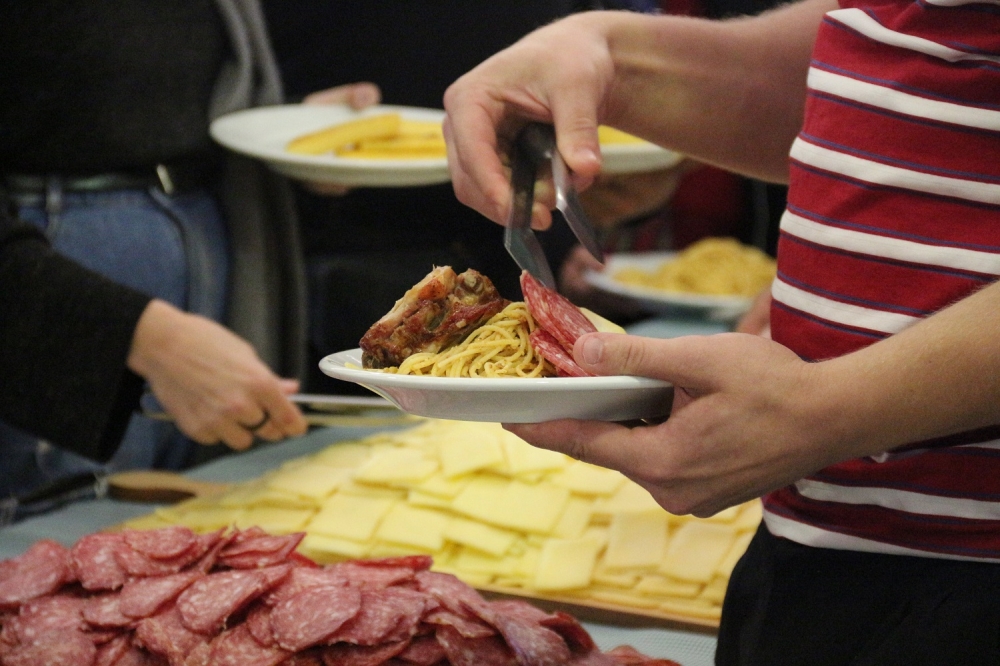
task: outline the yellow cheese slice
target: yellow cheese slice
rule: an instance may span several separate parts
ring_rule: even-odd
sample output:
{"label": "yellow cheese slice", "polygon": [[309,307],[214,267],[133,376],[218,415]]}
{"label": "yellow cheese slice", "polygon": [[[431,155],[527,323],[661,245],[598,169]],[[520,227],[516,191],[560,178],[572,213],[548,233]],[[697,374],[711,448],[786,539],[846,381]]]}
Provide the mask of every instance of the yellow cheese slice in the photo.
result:
{"label": "yellow cheese slice", "polygon": [[560,453],[531,446],[515,435],[506,431],[502,431],[501,439],[506,461],[506,470],[512,476],[517,476],[542,472],[547,472],[561,469],[571,462],[570,458]]}
{"label": "yellow cheese slice", "polygon": [[371,454],[371,445],[357,442],[341,442],[330,446],[320,451],[313,456],[316,462],[327,466],[348,468],[352,469],[357,467],[368,459]]}
{"label": "yellow cheese slice", "polygon": [[394,499],[338,493],[326,501],[318,513],[313,517],[308,526],[310,532],[326,536],[362,542],[369,541],[383,518],[398,501]]}
{"label": "yellow cheese slice", "polygon": [[460,544],[474,548],[497,557],[505,555],[511,548],[517,539],[516,533],[460,517],[453,517],[444,530],[445,539]]}
{"label": "yellow cheese slice", "polygon": [[695,599],[672,599],[659,603],[659,609],[666,612],[682,616],[701,618],[709,620],[718,620],[721,616],[721,607],[696,597]]}
{"label": "yellow cheese slice", "polygon": [[552,530],[552,537],[570,539],[581,537],[591,521],[593,501],[588,498],[571,496],[567,502],[564,510]]}
{"label": "yellow cheese slice", "polygon": [[414,507],[400,503],[392,507],[382,520],[375,533],[377,539],[397,544],[422,548],[432,552],[440,550],[444,544],[444,532],[450,521],[450,516],[437,510]]}
{"label": "yellow cheese slice", "polygon": [[697,597],[710,603],[722,605],[728,584],[728,578],[718,576],[704,586],[701,592]]}
{"label": "yellow cheese slice", "polygon": [[741,532],[734,540],[731,547],[719,563],[716,573],[728,579],[737,563],[745,552],[751,541],[755,532]]}
{"label": "yellow cheese slice", "polygon": [[268,532],[276,534],[286,534],[303,530],[316,511],[309,509],[293,509],[261,505],[249,508],[238,516],[234,523],[237,528],[246,529],[250,527],[257,526]]}
{"label": "yellow cheese slice", "polygon": [[737,518],[733,523],[734,528],[740,530],[756,530],[760,524],[762,517],[762,504],[758,499],[741,505],[739,514]]}
{"label": "yellow cheese slice", "polygon": [[447,479],[442,473],[437,473],[432,475],[423,481],[411,487],[412,490],[435,495],[445,498],[451,499],[458,495],[469,483],[472,479],[472,476],[458,476]]}
{"label": "yellow cheese slice", "polygon": [[566,539],[548,539],[541,551],[532,586],[536,589],[543,591],[569,590],[583,588],[590,585],[599,550],[601,545],[588,538]]}
{"label": "yellow cheese slice", "polygon": [[669,518],[666,512],[657,507],[657,509],[641,512],[613,514],[609,529],[609,542],[602,561],[604,566],[610,569],[629,569],[656,568],[663,558],[667,547],[668,525]]}
{"label": "yellow cheese slice", "polygon": [[552,483],[582,495],[599,495],[608,496],[613,494],[626,482],[626,478],[619,472],[578,461],[574,461],[561,471],[554,474],[550,477]]}
{"label": "yellow cheese slice", "polygon": [[658,572],[681,580],[706,583],[712,580],[722,560],[730,550],[736,537],[736,532],[730,525],[691,521],[682,525],[676,530],[671,538],[664,556],[658,568]]}
{"label": "yellow cheese slice", "polygon": [[438,469],[439,465],[437,461],[427,457],[426,453],[418,449],[392,447],[375,453],[357,468],[354,474],[354,480],[372,484],[409,485],[419,483],[432,475]]}
{"label": "yellow cheese slice", "polygon": [[655,574],[648,574],[641,577],[634,589],[637,593],[648,595],[683,598],[695,598],[703,589],[703,584],[686,581],[682,581]]}
{"label": "yellow cheese slice", "polygon": [[481,475],[474,478],[456,495],[451,504],[452,509],[456,512],[478,520],[491,522],[497,506],[503,499],[506,489],[511,482],[507,479],[493,475]]}
{"label": "yellow cheese slice", "polygon": [[405,500],[409,491],[405,488],[395,488],[365,483],[359,483],[353,480],[342,485],[338,490],[338,494],[343,494],[367,497],[398,500]]}
{"label": "yellow cheese slice", "polygon": [[618,513],[641,512],[653,510],[662,510],[649,493],[640,486],[630,481],[625,481],[614,494],[608,497],[598,498],[594,506],[595,515],[603,515],[607,517]]}
{"label": "yellow cheese slice", "polygon": [[414,489],[409,489],[406,502],[412,506],[440,509],[450,509],[450,500],[446,498],[436,495],[419,491]]}
{"label": "yellow cheese slice", "polygon": [[479,423],[467,423],[452,428],[450,432],[438,442],[442,474],[448,479],[468,474],[502,462],[504,457],[500,442],[500,434],[503,430],[498,427],[485,428]]}
{"label": "yellow cheese slice", "polygon": [[360,542],[312,533],[308,533],[299,546],[300,552],[320,563],[326,563],[344,558],[361,558],[367,556],[371,549],[371,544],[367,542]]}
{"label": "yellow cheese slice", "polygon": [[283,469],[269,478],[266,485],[269,489],[290,495],[295,495],[309,499],[316,503],[320,503],[351,477],[352,472],[349,468],[335,467],[319,464],[311,464],[287,469]]}
{"label": "yellow cheese slice", "polygon": [[495,508],[492,522],[503,527],[544,534],[550,533],[564,510],[570,496],[569,491],[563,488],[541,484],[528,484],[515,479],[505,489],[499,505]]}

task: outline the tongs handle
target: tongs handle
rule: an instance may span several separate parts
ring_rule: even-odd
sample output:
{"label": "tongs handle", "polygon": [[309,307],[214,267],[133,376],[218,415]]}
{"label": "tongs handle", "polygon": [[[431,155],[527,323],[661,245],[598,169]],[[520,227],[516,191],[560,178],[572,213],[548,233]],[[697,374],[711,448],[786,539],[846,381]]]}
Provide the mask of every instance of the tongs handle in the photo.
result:
{"label": "tongs handle", "polygon": [[535,178],[543,160],[551,159],[553,183],[556,197],[556,206],[579,241],[595,259],[603,263],[604,255],[593,226],[585,214],[572,181],[572,174],[558,150],[556,144],[555,131],[553,125],[534,122],[527,125],[521,130],[515,142],[512,153],[512,211],[505,237],[506,246],[519,265],[547,285],[553,288],[555,282],[547,262],[530,226]]}

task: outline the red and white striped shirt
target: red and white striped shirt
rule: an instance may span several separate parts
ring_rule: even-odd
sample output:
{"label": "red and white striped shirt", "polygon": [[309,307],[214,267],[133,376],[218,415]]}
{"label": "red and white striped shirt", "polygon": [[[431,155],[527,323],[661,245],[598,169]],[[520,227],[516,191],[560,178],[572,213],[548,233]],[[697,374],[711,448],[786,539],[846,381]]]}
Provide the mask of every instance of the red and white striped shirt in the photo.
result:
{"label": "red and white striped shirt", "polygon": [[[773,288],[772,327],[774,338],[810,362],[838,356],[886,338],[1000,277],[1000,3],[957,0],[843,0],[821,23],[809,72],[805,123],[791,150],[791,177],[787,209],[781,221],[778,276]],[[772,533],[807,545],[854,550],[1000,562],[1000,426],[834,465],[765,497],[765,522]]]}

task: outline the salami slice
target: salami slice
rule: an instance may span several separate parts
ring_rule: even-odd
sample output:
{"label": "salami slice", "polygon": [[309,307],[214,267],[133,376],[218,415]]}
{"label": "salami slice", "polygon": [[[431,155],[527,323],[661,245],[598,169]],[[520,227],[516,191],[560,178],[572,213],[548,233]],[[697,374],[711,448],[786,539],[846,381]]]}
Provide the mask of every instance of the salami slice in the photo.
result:
{"label": "salami slice", "polygon": [[301,532],[293,534],[278,536],[260,535],[244,540],[235,540],[222,549],[219,556],[219,564],[233,568],[250,569],[276,565],[287,561],[288,557],[295,549],[306,534]]}
{"label": "salami slice", "polygon": [[539,326],[550,334],[566,350],[571,352],[574,344],[579,337],[587,333],[597,332],[596,327],[575,305],[564,296],[544,286],[526,271],[523,270],[520,281],[526,305]]}
{"label": "salami slice", "polygon": [[49,540],[40,540],[19,556],[6,561],[0,571],[0,609],[11,609],[26,601],[53,593],[74,577],[71,571],[71,561],[70,552],[59,543]]}
{"label": "salami slice", "polygon": [[557,611],[552,614],[541,619],[540,624],[553,630],[560,634],[574,653],[589,653],[597,648],[591,636],[575,617],[561,611]]}
{"label": "salami slice", "polygon": [[560,376],[579,377],[594,376],[578,365],[570,353],[565,350],[547,331],[539,328],[532,332],[529,337],[529,341],[536,352],[552,364],[557,370]]}
{"label": "salami slice", "polygon": [[131,639],[129,635],[124,633],[119,633],[108,641],[97,648],[97,652],[95,658],[95,666],[116,666],[122,659],[127,652],[132,649]]}
{"label": "salami slice", "polygon": [[431,595],[445,608],[458,615],[466,617],[474,617],[468,609],[488,604],[476,590],[453,575],[439,572],[426,571],[417,573],[415,577],[419,589]]}
{"label": "salami slice", "polygon": [[408,566],[402,566],[390,564],[381,564],[376,561],[361,563],[365,561],[347,561],[331,565],[326,569],[333,574],[341,576],[345,580],[346,584],[358,587],[379,588],[384,588],[413,580],[415,575],[415,570]]}
{"label": "salami slice", "polygon": [[151,652],[165,657],[171,664],[184,663],[186,656],[200,646],[208,642],[208,638],[187,628],[182,621],[179,610],[175,607],[171,608],[151,617],[140,620],[136,626],[135,635],[137,642]]}
{"label": "salami slice", "polygon": [[264,597],[264,602],[271,606],[275,606],[298,593],[304,590],[315,587],[326,587],[333,588],[346,587],[350,584],[349,578],[332,567],[312,568],[294,567],[287,577]]}
{"label": "salami slice", "polygon": [[180,594],[177,601],[177,606],[184,625],[193,631],[204,634],[212,634],[221,629],[228,617],[271,588],[290,572],[290,564],[256,570],[235,570],[216,572],[198,579]]}
{"label": "salami slice", "polygon": [[557,633],[539,623],[539,614],[544,615],[540,610],[523,601],[501,601],[471,609],[479,616],[498,630],[517,657],[519,663],[537,666],[554,666],[565,665],[570,661],[571,653],[564,639]]}
{"label": "salami slice", "polygon": [[133,618],[142,618],[151,616],[168,603],[173,601],[188,587],[197,580],[205,575],[199,571],[193,570],[157,577],[138,578],[127,582],[119,592],[120,605],[120,611],[123,615]]}
{"label": "salami slice", "polygon": [[173,526],[152,530],[126,530],[122,532],[124,541],[134,550],[154,559],[167,560],[177,558],[196,545],[196,536],[193,531],[186,527],[180,526]]}
{"label": "salami slice", "polygon": [[408,641],[399,641],[399,642],[373,646],[363,646],[341,643],[325,647],[322,654],[324,666],[380,666],[399,654],[407,647]]}
{"label": "salami slice", "polygon": [[414,573],[429,570],[433,564],[433,558],[429,555],[410,555],[406,556],[355,560],[354,563],[364,567],[387,567],[391,568],[398,567],[406,568],[412,570]]}
{"label": "salami slice", "polygon": [[83,587],[88,590],[112,590],[121,587],[127,578],[127,574],[118,562],[115,551],[128,547],[120,533],[95,533],[83,537],[76,542],[70,551],[74,572]]}
{"label": "salami slice", "polygon": [[82,617],[90,626],[98,628],[116,628],[131,627],[136,620],[132,617],[128,617],[121,612],[120,597],[116,592],[88,597],[82,611]]}
{"label": "salami slice", "polygon": [[349,587],[334,588],[325,586],[304,589],[274,607],[270,617],[271,626],[276,642],[282,647],[294,653],[323,642],[357,614],[361,607],[361,593],[358,589]]}
{"label": "salami slice", "polygon": [[259,644],[254,638],[245,624],[240,624],[223,632],[211,642],[209,663],[215,666],[275,666],[283,662],[290,656],[289,652],[278,646],[265,647]]}
{"label": "salami slice", "polygon": [[398,656],[399,659],[415,666],[433,666],[447,657],[444,649],[433,634],[426,636],[421,636],[412,640],[406,648]]}
{"label": "salami slice", "polygon": [[253,637],[264,647],[270,647],[276,645],[276,640],[271,625],[270,616],[272,608],[257,600],[249,609],[246,616],[245,623]]}
{"label": "salami slice", "polygon": [[482,638],[497,634],[494,628],[475,618],[462,614],[455,613],[446,609],[439,609],[425,615],[422,621],[427,624],[449,626],[458,631],[465,638]]}
{"label": "salami slice", "polygon": [[49,632],[28,643],[21,644],[4,654],[3,661],[4,666],[90,666],[94,664],[97,654],[97,647],[81,632]]}
{"label": "salami slice", "polygon": [[85,603],[84,599],[67,595],[56,595],[33,600],[23,605],[18,615],[7,622],[12,628],[12,637],[15,643],[24,644],[33,642],[48,634],[81,633],[86,627],[82,613]]}
{"label": "salami slice", "polygon": [[448,663],[454,666],[515,666],[518,662],[513,654],[506,644],[501,636],[495,634],[487,637],[473,638],[464,637],[451,627],[443,626],[437,630],[435,637],[447,655]]}
{"label": "salami slice", "polygon": [[376,645],[389,642],[408,641],[415,635],[427,602],[427,593],[415,590],[391,587],[383,589],[361,589],[360,610],[337,630],[327,637],[329,642],[345,642],[360,645]]}

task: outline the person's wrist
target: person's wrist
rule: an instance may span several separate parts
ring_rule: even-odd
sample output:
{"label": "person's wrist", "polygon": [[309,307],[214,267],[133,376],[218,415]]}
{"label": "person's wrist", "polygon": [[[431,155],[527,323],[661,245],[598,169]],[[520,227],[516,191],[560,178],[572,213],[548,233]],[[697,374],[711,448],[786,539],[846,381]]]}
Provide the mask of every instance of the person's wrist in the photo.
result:
{"label": "person's wrist", "polygon": [[133,336],[132,343],[126,362],[128,368],[142,377],[148,377],[155,367],[157,354],[167,345],[176,320],[184,314],[173,306],[166,302],[158,299],[153,299],[149,303],[137,322]]}

